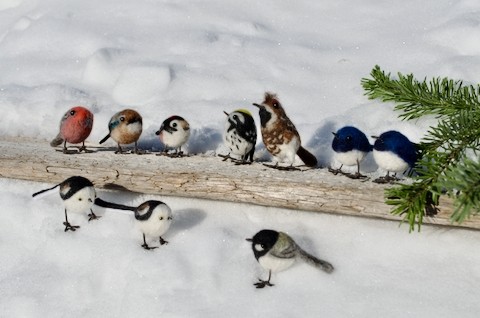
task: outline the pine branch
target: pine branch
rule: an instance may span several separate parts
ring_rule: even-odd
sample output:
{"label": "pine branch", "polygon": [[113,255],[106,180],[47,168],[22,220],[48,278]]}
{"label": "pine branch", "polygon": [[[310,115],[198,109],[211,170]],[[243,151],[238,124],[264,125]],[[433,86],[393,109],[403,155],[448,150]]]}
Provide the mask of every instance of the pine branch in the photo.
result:
{"label": "pine branch", "polygon": [[386,74],[377,64],[371,72],[372,79],[362,79],[361,83],[366,91],[366,95],[371,99],[379,99],[385,102],[392,102],[396,103],[395,109],[403,112],[399,117],[406,120],[418,118],[425,115],[451,116],[460,110],[478,110],[480,106],[480,87],[464,86],[462,81],[455,81],[444,78],[445,79],[435,78],[427,83],[426,79],[421,82],[417,81],[412,74],[406,75],[398,74],[398,80],[392,80],[390,73]]}
{"label": "pine branch", "polygon": [[468,155],[475,154],[480,144],[480,87],[463,86],[462,82],[437,78],[430,81],[417,82],[411,74],[406,76],[398,73],[398,79],[393,79],[376,65],[371,74],[373,79],[362,79],[362,85],[370,99],[379,99],[386,102],[392,102],[396,104],[395,109],[401,111],[400,118],[407,120],[418,118],[425,115],[436,115],[439,120],[437,127],[431,127],[427,134],[422,140],[419,146],[422,156],[416,167],[417,175],[413,179],[413,183],[408,185],[402,184],[386,190],[386,203],[393,206],[392,213],[404,216],[404,221],[408,221],[412,232],[417,224],[419,230],[425,216],[433,216],[437,211],[438,202],[441,195],[448,195],[454,199],[455,209],[451,217],[452,222],[461,222],[472,215],[478,213],[480,205],[480,165],[468,159]]}

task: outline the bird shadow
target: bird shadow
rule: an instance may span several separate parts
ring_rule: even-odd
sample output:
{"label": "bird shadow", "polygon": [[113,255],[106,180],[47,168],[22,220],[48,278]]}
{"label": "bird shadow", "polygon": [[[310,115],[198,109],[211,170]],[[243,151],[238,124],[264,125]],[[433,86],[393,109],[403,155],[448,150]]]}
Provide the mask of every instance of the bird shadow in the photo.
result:
{"label": "bird shadow", "polygon": [[313,151],[313,153],[317,158],[319,166],[325,167],[326,166],[330,166],[333,156],[333,151],[331,147],[333,136],[332,132],[336,131],[337,125],[332,121],[326,121],[323,125],[316,130],[312,138],[307,142],[307,147]]}
{"label": "bird shadow", "polygon": [[184,209],[176,210],[174,216],[174,223],[171,230],[172,234],[175,235],[180,232],[190,229],[202,223],[206,217],[207,213],[200,209],[191,208],[187,208],[189,209]]}

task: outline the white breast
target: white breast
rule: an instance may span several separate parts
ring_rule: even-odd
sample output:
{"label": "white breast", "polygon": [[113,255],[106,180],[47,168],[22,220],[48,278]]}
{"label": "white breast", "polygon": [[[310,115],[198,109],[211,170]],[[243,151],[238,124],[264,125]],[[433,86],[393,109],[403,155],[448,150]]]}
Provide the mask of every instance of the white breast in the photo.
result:
{"label": "white breast", "polygon": [[273,256],[269,253],[268,253],[264,256],[259,258],[259,262],[261,266],[267,270],[271,270],[273,272],[277,272],[285,270],[292,266],[295,262],[295,258],[278,258],[274,256]]}
{"label": "white breast", "polygon": [[373,149],[373,156],[375,161],[380,168],[386,171],[395,172],[402,172],[408,169],[408,163],[406,162],[397,155],[390,151],[380,151]]}
{"label": "white breast", "polygon": [[140,221],[136,220],[136,224],[138,229],[147,236],[152,237],[157,237],[157,238],[161,236],[167,232],[172,222],[172,215],[171,210],[168,206],[164,205],[158,205],[154,210],[151,215],[149,219],[144,221]]}
{"label": "white breast", "polygon": [[66,207],[67,212],[80,213],[86,212],[90,212],[91,207],[93,206],[96,195],[94,187],[85,187],[80,190],[76,192],[73,196],[68,199],[64,201],[65,209]]}
{"label": "white breast", "polygon": [[340,163],[347,166],[352,166],[357,164],[357,161],[360,162],[362,161],[366,154],[367,153],[362,151],[356,150],[350,150],[352,151],[342,152],[335,152],[335,159]]}

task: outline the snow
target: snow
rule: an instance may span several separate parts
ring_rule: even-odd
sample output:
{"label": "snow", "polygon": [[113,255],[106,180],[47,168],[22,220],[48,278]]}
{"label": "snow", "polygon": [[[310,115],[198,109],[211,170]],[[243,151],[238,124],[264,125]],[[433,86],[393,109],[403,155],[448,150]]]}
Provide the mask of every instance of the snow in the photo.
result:
{"label": "snow", "polygon": [[[411,122],[400,122],[391,105],[366,99],[360,83],[377,63],[388,72],[414,73],[418,79],[441,76],[477,84],[480,71],[480,45],[476,35],[480,27],[480,4],[472,0],[450,1],[322,1],[171,1],[95,0],[73,1],[1,0],[0,9],[0,136],[36,137],[47,142],[57,136],[59,118],[72,106],[83,105],[91,109],[96,118],[88,142],[95,144],[106,134],[109,118],[123,108],[134,108],[142,114],[145,124],[139,147],[157,151],[163,148],[155,132],[166,117],[176,114],[188,120],[192,130],[187,152],[211,155],[225,150],[221,142],[226,111],[249,108],[259,126],[257,110],[250,104],[261,102],[265,91],[275,92],[300,133],[303,144],[315,154],[322,166],[335,165],[331,148],[332,132],[346,125],[355,125],[369,137],[395,128],[417,143],[436,119],[426,118]],[[425,226],[421,233],[407,234],[407,227],[391,222],[318,214],[220,202],[99,191],[100,197],[128,204],[139,204],[149,198],[163,199],[173,209],[174,223],[165,237],[171,243],[153,251],[142,250],[140,234],[134,229],[131,214],[96,208],[103,217],[88,224],[83,216],[72,220],[82,226],[77,233],[63,233],[63,207],[57,194],[32,200],[30,194],[51,185],[0,179],[0,236],[1,262],[0,316],[15,317],[100,316],[121,317],[159,315],[176,317],[273,316],[380,317],[475,317],[479,309],[476,284],[480,276],[480,257],[474,252],[480,233]],[[260,269],[245,239],[264,227],[285,231],[307,250],[333,263],[336,269],[330,276],[301,263],[273,277],[275,287],[256,291],[251,284],[267,274]],[[370,153],[362,167],[362,173],[380,173]],[[255,158],[270,159],[259,139]]]}

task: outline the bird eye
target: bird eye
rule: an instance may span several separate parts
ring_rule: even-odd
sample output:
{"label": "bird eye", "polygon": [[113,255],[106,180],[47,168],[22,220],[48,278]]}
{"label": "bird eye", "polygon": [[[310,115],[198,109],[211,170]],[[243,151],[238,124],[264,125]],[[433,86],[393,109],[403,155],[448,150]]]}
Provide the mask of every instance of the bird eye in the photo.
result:
{"label": "bird eye", "polygon": [[168,220],[172,220],[172,219],[171,215],[169,218],[168,216]]}
{"label": "bird eye", "polygon": [[274,102],[273,105],[274,108],[278,108],[278,103],[276,102]]}
{"label": "bird eye", "polygon": [[70,113],[71,116],[75,115],[76,112],[73,110],[71,110]]}
{"label": "bird eye", "polygon": [[165,218],[161,217],[160,216],[159,220],[163,220]]}
{"label": "bird eye", "polygon": [[238,117],[239,116],[235,115],[234,114],[233,119],[237,119]]}
{"label": "bird eye", "polygon": [[347,136],[346,139],[347,141],[351,141],[352,139],[352,137],[351,136]]}
{"label": "bird eye", "polygon": [[177,127],[177,123],[173,123],[172,126],[173,127]]}
{"label": "bird eye", "polygon": [[78,198],[78,201],[82,201],[82,198]]}
{"label": "bird eye", "polygon": [[121,122],[125,121],[125,117],[123,116],[121,116],[120,119],[120,121],[123,121]]}
{"label": "bird eye", "polygon": [[259,251],[263,251],[265,248],[263,244],[255,244],[254,246],[255,250]]}

